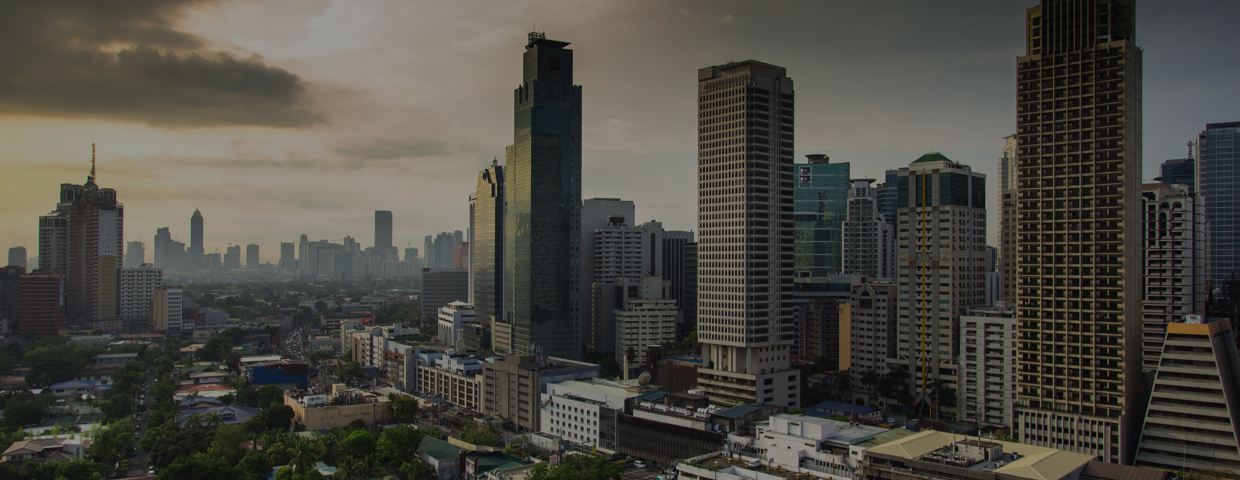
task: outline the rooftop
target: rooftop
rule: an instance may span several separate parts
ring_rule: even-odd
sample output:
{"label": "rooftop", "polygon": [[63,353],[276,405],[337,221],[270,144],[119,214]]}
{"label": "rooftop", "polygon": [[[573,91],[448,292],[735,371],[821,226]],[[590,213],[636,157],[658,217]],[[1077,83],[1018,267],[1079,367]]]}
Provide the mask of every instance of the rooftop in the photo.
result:
{"label": "rooftop", "polygon": [[913,162],[913,164],[935,162],[940,162],[956,163],[949,159],[940,153],[938,152],[929,152],[919,158]]}
{"label": "rooftop", "polygon": [[437,460],[443,460],[457,458],[462,448],[430,436],[422,437],[420,448],[423,453]]}
{"label": "rooftop", "polygon": [[846,403],[830,401],[825,401],[815,405],[813,408],[820,410],[829,410],[845,412],[861,415],[869,414],[880,409],[874,407],[857,405]]}
{"label": "rooftop", "polygon": [[[1094,460],[1096,456],[1069,452],[1056,449],[1009,442],[990,441],[948,433],[932,431],[923,431],[869,449],[866,454],[879,454],[903,459],[916,460],[968,469],[1004,474],[1012,477],[1036,480],[1051,480],[1064,478]],[[986,451],[1001,450],[1001,455],[992,458]]]}
{"label": "rooftop", "polygon": [[763,408],[768,408],[774,406],[763,404],[752,404],[748,405],[740,405],[726,409],[714,414],[724,417],[735,418]]}

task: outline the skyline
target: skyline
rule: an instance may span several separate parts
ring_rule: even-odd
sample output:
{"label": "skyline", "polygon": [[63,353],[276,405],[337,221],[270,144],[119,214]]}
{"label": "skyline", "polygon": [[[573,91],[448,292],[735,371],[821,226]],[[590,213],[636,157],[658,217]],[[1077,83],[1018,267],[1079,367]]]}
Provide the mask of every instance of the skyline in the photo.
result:
{"label": "skyline", "polygon": [[[933,149],[986,175],[991,201],[1002,137],[1015,132],[1015,58],[1023,53],[1023,11],[1037,2],[990,5],[888,3],[765,10],[747,3],[554,3],[419,5],[377,2],[342,9],[340,3],[272,2],[134,6],[133,18],[158,19],[151,28],[128,18],[93,17],[94,28],[77,34],[100,53],[119,43],[177,52],[234,52],[233,64],[218,58],[212,66],[247,64],[254,80],[276,79],[260,112],[218,89],[216,109],[193,107],[211,99],[158,94],[147,109],[65,104],[12,87],[0,89],[0,162],[9,173],[0,183],[6,203],[0,242],[37,252],[37,217],[52,209],[59,183],[81,183],[89,168],[88,143],[99,143],[99,185],[116,189],[128,212],[124,240],[151,243],[157,227],[170,227],[174,237],[189,244],[188,218],[196,206],[204,211],[207,253],[233,245],[260,244],[266,262],[278,260],[279,241],[369,236],[375,210],[392,210],[394,245],[419,247],[424,235],[463,229],[477,174],[511,142],[508,92],[520,83],[518,53],[534,25],[550,38],[570,42],[577,53],[576,83],[583,85],[583,198],[616,197],[637,202],[637,223],[657,219],[670,229],[695,230],[695,70],[704,65],[751,59],[783,66],[797,83],[796,162],[809,153],[826,153],[836,162],[851,162],[854,178],[877,178]],[[1186,156],[1185,144],[1209,123],[1240,120],[1240,102],[1226,90],[1238,68],[1221,47],[1240,39],[1225,23],[1240,6],[1213,2],[1208,16],[1164,3],[1141,2],[1136,37],[1145,51],[1144,180],[1152,180],[1161,161]],[[44,34],[0,20],[0,38],[42,41]],[[23,6],[33,26],[55,19],[72,28],[86,22]],[[38,77],[17,67],[0,75],[0,85]],[[33,60],[0,48],[12,64],[30,66]],[[164,80],[168,90],[189,92],[200,86]],[[188,39],[176,44],[156,34],[161,27]],[[991,208],[987,220],[992,245],[999,212]],[[69,48],[49,43],[53,54]]]}

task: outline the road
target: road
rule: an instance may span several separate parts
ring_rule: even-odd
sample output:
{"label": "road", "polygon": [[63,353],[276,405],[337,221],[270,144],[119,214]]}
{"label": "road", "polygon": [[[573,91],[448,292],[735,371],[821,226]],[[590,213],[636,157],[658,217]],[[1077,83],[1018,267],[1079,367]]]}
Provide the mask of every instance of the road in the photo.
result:
{"label": "road", "polygon": [[[146,386],[142,395],[146,396],[141,404],[148,406],[140,415],[140,427],[135,429],[135,432],[139,434],[140,438],[145,435],[149,426],[149,419],[153,405],[153,400],[152,396],[148,395],[149,389],[155,385],[153,368],[148,374]],[[129,469],[127,473],[128,477],[140,477],[145,476],[148,471],[146,464],[148,455],[135,440],[135,446],[136,454],[129,461]]]}

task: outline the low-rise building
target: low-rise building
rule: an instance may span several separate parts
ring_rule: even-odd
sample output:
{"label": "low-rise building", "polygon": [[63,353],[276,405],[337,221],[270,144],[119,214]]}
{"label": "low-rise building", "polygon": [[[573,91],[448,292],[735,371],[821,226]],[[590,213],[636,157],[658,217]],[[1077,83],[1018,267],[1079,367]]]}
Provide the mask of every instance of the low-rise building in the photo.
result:
{"label": "low-rise building", "polygon": [[96,365],[124,364],[133,361],[137,361],[138,353],[122,353],[120,354],[100,354],[95,356],[94,359]]}
{"label": "low-rise building", "polygon": [[316,389],[287,392],[284,397],[284,404],[290,406],[294,412],[294,421],[302,425],[305,430],[326,430],[347,426],[355,421],[361,421],[367,425],[391,421],[391,413],[386,405],[388,401],[385,397],[358,390],[351,390],[330,393]]}
{"label": "low-rise building", "polygon": [[207,407],[186,409],[177,414],[177,421],[183,424],[195,422],[204,424],[209,423],[216,418],[223,424],[243,424],[249,421],[260,412],[260,408],[247,407],[232,405],[222,405]]}
{"label": "low-rise building", "polygon": [[419,361],[417,383],[417,391],[426,396],[442,398],[445,402],[468,410],[479,411],[482,401],[482,378],[483,364],[480,359],[468,355],[426,351],[418,353]]}
{"label": "low-rise building", "polygon": [[454,301],[438,309],[437,337],[444,345],[457,346],[460,341],[464,323],[473,321],[474,317],[473,305],[459,301]]}
{"label": "low-rise building", "polygon": [[807,408],[810,416],[818,417],[835,416],[847,418],[851,421],[862,422],[870,422],[874,423],[879,422],[883,419],[883,411],[879,408],[848,403],[829,401],[825,401],[817,404],[810,408]]}
{"label": "low-rise building", "polygon": [[283,359],[278,361],[257,364],[246,367],[246,371],[252,385],[263,385],[292,383],[304,388],[308,387],[309,379],[309,367],[307,363],[300,361]]}
{"label": "low-rise building", "polygon": [[57,436],[55,437],[29,439],[16,442],[9,446],[3,454],[5,462],[18,468],[26,461],[33,460],[50,463],[59,463],[86,458],[87,446],[81,439],[69,438],[69,436]]}
{"label": "low-rise building", "polygon": [[619,446],[618,435],[618,417],[624,410],[625,400],[640,395],[634,389],[626,388],[617,382],[597,379],[579,381],[573,380],[548,385],[549,392],[541,397],[541,432],[553,435],[577,445],[596,447],[599,451],[609,454],[617,453]]}

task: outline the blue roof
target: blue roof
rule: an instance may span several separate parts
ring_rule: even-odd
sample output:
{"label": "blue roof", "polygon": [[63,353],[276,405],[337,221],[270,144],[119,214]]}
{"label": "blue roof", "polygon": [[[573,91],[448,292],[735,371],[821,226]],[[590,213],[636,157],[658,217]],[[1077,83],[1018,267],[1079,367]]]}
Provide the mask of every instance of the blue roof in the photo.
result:
{"label": "blue roof", "polygon": [[94,381],[83,381],[73,380],[71,381],[67,381],[54,384],[49,387],[53,389],[72,388],[83,388],[94,387],[97,383]]}
{"label": "blue roof", "polygon": [[740,405],[716,413],[716,415],[733,418],[752,412],[759,409],[772,407],[771,405],[761,404],[752,404],[748,405]]}
{"label": "blue roof", "polygon": [[814,406],[814,408],[821,410],[827,410],[851,413],[854,414],[863,415],[871,413],[879,409],[875,407],[858,405],[848,403],[829,401],[824,401]]}
{"label": "blue roof", "polygon": [[687,355],[683,356],[676,356],[664,357],[664,359],[669,360],[700,364],[704,362],[703,361],[700,355]]}

